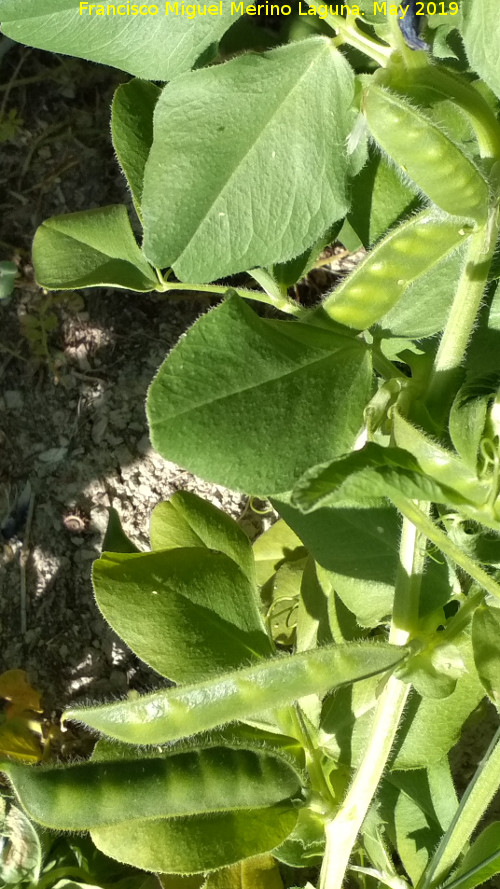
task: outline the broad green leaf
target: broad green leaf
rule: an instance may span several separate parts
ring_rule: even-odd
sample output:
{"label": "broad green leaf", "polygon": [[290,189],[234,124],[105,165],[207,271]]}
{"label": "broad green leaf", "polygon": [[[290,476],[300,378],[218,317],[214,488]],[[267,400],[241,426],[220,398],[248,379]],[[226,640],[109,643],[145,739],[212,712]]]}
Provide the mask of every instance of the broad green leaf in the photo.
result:
{"label": "broad green leaf", "polygon": [[293,531],[282,520],[278,520],[254,542],[253,549],[256,562],[256,570],[262,603],[266,610],[266,619],[269,630],[275,643],[288,646],[295,644],[295,635],[303,572],[307,556],[307,551]]}
{"label": "broad green leaf", "polygon": [[316,563],[316,573],[318,581],[326,596],[328,613],[328,618],[331,636],[335,642],[340,643],[358,640],[365,635],[362,631],[353,612],[348,609],[335,589],[335,577],[332,573],[328,572]]}
{"label": "broad green leaf", "polygon": [[475,473],[451,451],[443,447],[405,419],[398,410],[393,410],[393,432],[395,444],[414,455],[422,471],[436,481],[452,498],[452,502],[459,505],[462,511],[470,516],[494,527],[498,526],[493,510],[488,507],[490,492],[490,484],[488,479],[480,480]]}
{"label": "broad green leaf", "polygon": [[219,678],[159,691],[133,700],[95,707],[73,708],[66,711],[64,719],[79,721],[113,738],[133,744],[160,744],[214,728],[232,721],[246,719],[269,710],[284,706],[312,694],[323,695],[329,690],[391,669],[405,657],[405,650],[385,643],[366,643],[327,646],[292,655],[267,659],[255,666],[224,674]]}
{"label": "broad green leaf", "polygon": [[205,889],[205,879],[204,875],[189,875],[167,874],[157,874],[157,879],[161,889]]}
{"label": "broad green leaf", "polygon": [[458,740],[464,722],[484,696],[484,691],[476,671],[472,655],[471,640],[464,636],[457,643],[467,671],[459,677],[454,692],[444,699],[438,699],[430,697],[422,698],[415,693],[410,697],[397,745],[397,753],[392,767],[398,769],[412,769],[429,766],[443,758]]}
{"label": "broad green leaf", "polygon": [[81,12],[80,0],[0,0],[0,19],[3,33],[20,42],[37,48],[70,55],[111,66],[148,80],[169,80],[190,69],[205,50],[217,41],[244,11],[236,2],[232,8],[230,0],[220,0],[218,15],[183,15],[180,4],[173,2],[167,6],[162,2],[156,4],[157,13],[142,15],[105,14],[107,2],[96,4],[103,12],[99,15],[95,8],[89,15],[89,5],[85,4]]}
{"label": "broad green leaf", "polygon": [[130,223],[127,210],[123,204],[111,206],[53,217],[45,221],[37,230],[33,245],[33,259],[38,283],[44,287],[53,290],[98,286],[111,286],[141,292],[149,292],[157,288],[158,280],[154,271],[144,258],[136,242]]}
{"label": "broad green leaf", "polygon": [[387,831],[397,853],[413,885],[417,884],[419,879],[422,875],[441,836],[441,832],[435,823],[430,822],[426,816],[412,798],[406,794],[391,787],[386,793],[388,809],[387,816]]}
{"label": "broad green leaf", "polygon": [[138,821],[145,819],[175,819],[217,812],[230,812],[272,805],[300,796],[302,782],[293,767],[281,757],[257,751],[219,747],[181,752],[152,757],[90,762],[58,768],[35,768],[5,761],[0,766],[8,776],[17,797],[30,818],[46,827],[57,830],[80,831],[123,823],[129,813]]}
{"label": "broad green leaf", "polygon": [[172,351],[160,369],[149,390],[147,409],[153,446],[164,456],[206,479],[236,489],[264,495],[289,490],[307,467],[350,450],[362,425],[362,413],[371,385],[370,359],[366,348],[357,340],[321,328],[292,321],[271,321],[260,318],[241,300],[232,296],[219,307],[202,317]]}
{"label": "broad green leaf", "polygon": [[454,16],[451,23],[437,15],[433,16],[427,16],[427,26],[433,29],[434,33],[434,37],[432,43],[432,54],[435,59],[449,59],[460,60],[465,68],[465,54],[462,41],[458,33],[458,29],[460,24],[459,15]]}
{"label": "broad green leaf", "polygon": [[190,547],[149,553],[131,554],[104,553],[93,565],[93,580],[97,603],[107,621],[139,657],[163,675],[175,681],[191,682],[270,654],[271,646],[258,610],[256,590],[232,559],[222,553],[209,550],[204,547]]}
{"label": "broad green leaf", "polygon": [[439,645],[439,633],[437,633],[427,646],[413,657],[407,667],[399,676],[402,680],[411,684],[421,697],[446,698],[455,690],[457,680],[463,673],[465,668],[460,651],[453,643]]}
{"label": "broad green leaf", "polygon": [[291,259],[309,248],[348,208],[348,177],[350,162],[346,146],[356,112],[351,108],[354,94],[352,69],[327,38],[316,37],[261,54],[245,54],[222,65],[198,70],[176,79],[164,89],[156,107],[153,145],[146,165],[142,205],[145,233],[144,252],[157,267],[172,267],[181,281],[208,282],[255,266],[262,267]]}
{"label": "broad green leaf", "polygon": [[42,850],[40,841],[36,831],[22,810],[12,804],[8,808],[0,797],[0,883],[4,886],[8,884],[17,884],[27,882],[37,884],[42,865]]}
{"label": "broad green leaf", "polygon": [[486,827],[473,844],[466,854],[459,867],[444,885],[444,889],[448,887],[455,889],[475,889],[475,887],[483,884],[492,877],[500,873],[500,822],[496,821]]}
{"label": "broad green leaf", "polygon": [[151,545],[153,550],[165,550],[180,547],[204,547],[224,553],[238,565],[251,582],[255,584],[255,565],[251,545],[247,536],[236,522],[229,516],[211,503],[190,492],[180,491],[172,496],[169,501],[158,504],[152,512],[150,527]]}
{"label": "broad green leaf", "polygon": [[141,209],[140,211],[145,166],[153,140],[153,117],[155,105],[161,92],[160,88],[149,82],[138,80],[133,80],[118,87],[115,93],[112,105],[111,128],[113,143],[118,160],[129,185],[136,210],[141,219]]}
{"label": "broad green leaf", "polygon": [[[444,699],[428,697],[423,698],[413,691],[410,696],[395,747],[392,768],[399,770],[410,770],[430,767],[441,761],[459,738],[463,723],[485,695],[475,669],[469,639],[460,639],[459,649],[467,671],[458,679],[454,692]],[[352,768],[359,764],[366,748],[375,705],[380,689],[380,682],[374,676],[348,688],[344,688],[327,698],[324,703],[321,723],[322,729],[321,743],[342,763]]]}
{"label": "broad green leaf", "polygon": [[500,73],[495,54],[491,52],[491,47],[500,43],[500,21],[498,15],[498,7],[495,0],[474,0],[474,2],[462,4],[462,10],[463,22],[461,31],[467,55],[471,66],[496,94],[500,98]]}
{"label": "broad green leaf", "polygon": [[491,530],[484,529],[467,519],[457,520],[454,516],[448,528],[448,534],[454,543],[458,544],[462,550],[478,562],[500,567],[500,535]]}
{"label": "broad green leaf", "polygon": [[339,501],[349,500],[369,503],[389,495],[391,490],[403,493],[407,498],[439,502],[446,502],[456,496],[455,492],[429,478],[423,471],[412,454],[400,448],[385,447],[369,441],[363,448],[331,462],[308,470],[295,487],[292,496],[292,503],[305,512],[327,506],[333,506]]}
{"label": "broad green leaf", "polygon": [[429,767],[410,771],[400,771],[394,770],[386,777],[385,782],[399,789],[412,799],[422,812],[426,814],[430,822],[434,823],[442,834],[448,828],[456,812],[458,801],[451,774],[448,758],[445,757]]}
{"label": "broad green leaf", "polygon": [[[324,507],[306,515],[292,506],[287,499],[273,500],[275,506],[288,524],[300,537],[314,558],[330,575],[332,585],[348,610],[354,614],[361,627],[374,627],[391,613],[396,573],[399,560],[400,520],[395,508],[385,503],[365,508],[354,502],[340,502],[334,507]],[[422,616],[443,605],[450,598],[450,584],[446,562],[433,560],[429,564],[422,581],[420,612]]]}
{"label": "broad green leaf", "polygon": [[386,822],[389,836],[413,884],[417,885],[442,835],[443,830],[434,809],[429,787],[428,773],[424,768],[416,771],[404,773],[393,772],[383,783],[379,791],[382,816]]}
{"label": "broad green leaf", "polygon": [[388,848],[385,822],[380,811],[380,803],[378,799],[370,806],[362,827],[361,835],[364,848],[372,866],[385,876],[385,884],[396,889],[405,889],[400,884],[396,887],[392,881],[398,880],[397,872]]}
{"label": "broad green leaf", "polygon": [[466,243],[452,253],[445,255],[411,284],[395,306],[378,320],[377,324],[384,336],[420,338],[434,335],[444,328],[465,263],[467,248]]}
{"label": "broad green leaf", "polygon": [[210,874],[203,889],[283,889],[283,884],[277,863],[270,854],[247,859],[229,867]]}
{"label": "broad green leaf", "polygon": [[369,247],[390,229],[396,223],[420,203],[416,190],[407,183],[403,183],[393,166],[379,153],[372,149],[367,163],[352,182],[351,208],[347,216],[348,222],[365,247]]}
{"label": "broad green leaf", "polygon": [[318,578],[316,566],[314,561],[310,555],[304,568],[301,580],[301,593],[298,604],[296,639],[296,646],[298,651],[303,651],[318,646],[329,643],[333,641],[329,620],[328,600],[325,591]]}
{"label": "broad green leaf", "polygon": [[[296,642],[296,631],[298,611],[300,605],[301,587],[305,563],[305,559],[287,561],[277,569],[272,581],[272,590],[269,598],[264,593],[268,591],[261,591],[267,608],[267,618],[268,626],[274,642],[281,645],[290,646]],[[314,647],[311,645],[304,648]]]}
{"label": "broad green leaf", "polygon": [[455,398],[450,412],[449,423],[449,430],[453,445],[466,464],[473,472],[477,472],[478,464],[480,443],[484,433],[489,404],[494,398],[498,388],[499,379],[496,374],[489,378],[473,380],[461,387]]}
{"label": "broad green leaf", "polygon": [[396,510],[388,505],[360,509],[356,503],[343,503],[333,508],[323,508],[305,515],[281,498],[273,503],[287,523],[300,537],[317,562],[331,574],[332,585],[348,609],[355,614],[359,625],[366,627],[375,626],[391,612],[397,566],[400,534],[400,523]]}
{"label": "broad green leaf", "polygon": [[369,22],[374,27],[380,36],[385,37],[387,30],[387,24],[385,15],[381,15],[377,7],[374,12],[374,5],[372,0],[361,0],[355,5],[360,11],[359,20]]}
{"label": "broad green leaf", "polygon": [[429,789],[433,807],[438,821],[442,828],[443,832],[448,829],[456,813],[458,805],[458,799],[451,772],[448,757],[446,756],[441,760],[427,768],[427,774]]}
{"label": "broad green leaf", "polygon": [[356,741],[355,729],[359,725],[365,727],[369,724],[380,690],[380,676],[372,676],[350,686],[344,686],[326,697],[323,703],[321,716],[319,741],[322,747],[328,750],[334,760],[338,760],[341,764],[350,767],[355,767],[362,752],[360,745],[352,743]]}
{"label": "broad green leaf", "polygon": [[311,867],[321,862],[325,847],[325,841],[324,820],[320,814],[305,806],[299,812],[297,823],[293,831],[279,847],[273,850],[274,857],[292,867]]}
{"label": "broad green leaf", "polygon": [[213,870],[268,851],[279,845],[294,828],[298,813],[297,807],[288,802],[264,808],[228,813],[213,813],[208,816],[144,821],[132,821],[90,831],[96,847],[106,854],[119,860],[152,871],[167,871],[190,874]]}
{"label": "broad green leaf", "polygon": [[474,614],[472,624],[472,642],[474,654],[474,659],[477,671],[483,685],[494,704],[500,709],[500,610],[496,608],[485,605],[478,608]]}
{"label": "broad green leaf", "polygon": [[279,519],[267,530],[257,538],[253,544],[253,552],[255,561],[258,585],[262,586],[269,581],[279,567],[286,561],[293,561],[304,558],[306,551],[300,539],[283,520]]}
{"label": "broad green leaf", "polygon": [[127,536],[123,530],[119,514],[112,506],[108,511],[108,523],[102,545],[102,551],[109,551],[115,553],[137,553],[141,551],[138,548]]}

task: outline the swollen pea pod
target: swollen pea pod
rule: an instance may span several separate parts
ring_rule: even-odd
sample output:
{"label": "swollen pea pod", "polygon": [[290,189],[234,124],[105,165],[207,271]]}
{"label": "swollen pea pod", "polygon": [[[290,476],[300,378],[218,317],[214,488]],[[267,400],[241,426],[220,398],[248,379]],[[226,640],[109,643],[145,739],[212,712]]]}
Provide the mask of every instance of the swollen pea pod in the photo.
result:
{"label": "swollen pea pod", "polygon": [[488,182],[474,164],[446,134],[428,116],[401,97],[379,86],[371,85],[364,94],[363,110],[373,137],[383,149],[436,205],[451,215],[470,218],[484,224],[488,215],[489,194]]}
{"label": "swollen pea pod", "polygon": [[300,797],[302,784],[297,771],[282,757],[250,750],[219,747],[151,758],[87,763],[55,768],[33,767],[11,761],[0,762],[0,769],[6,773],[22,806],[33,820],[49,828],[74,831],[94,829],[122,823],[125,819],[143,820],[186,817],[258,808]]}
{"label": "swollen pea pod", "polygon": [[236,812],[212,813],[205,815],[171,819],[131,820],[115,825],[93,829],[90,833],[93,842],[98,849],[108,856],[138,868],[157,873],[191,874],[215,870],[269,851],[280,845],[294,829],[300,809],[291,800],[263,808],[246,809]]}
{"label": "swollen pea pod", "polygon": [[323,302],[322,309],[335,321],[359,330],[366,329],[375,323],[393,308],[413,282],[429,270],[438,262],[457,248],[470,233],[471,229],[461,224],[463,220],[451,219],[434,211],[425,210],[399,226],[385,237],[341,284]]}
{"label": "swollen pea pod", "polygon": [[108,705],[70,709],[64,714],[63,720],[75,720],[118,740],[137,745],[161,744],[214,728],[235,720],[243,720],[259,713],[288,705],[301,698],[312,694],[323,695],[333,688],[391,669],[406,656],[404,649],[384,643],[363,642],[340,645],[330,645],[292,655],[267,659],[259,664],[195,684],[171,688],[143,696],[135,700],[119,702]]}

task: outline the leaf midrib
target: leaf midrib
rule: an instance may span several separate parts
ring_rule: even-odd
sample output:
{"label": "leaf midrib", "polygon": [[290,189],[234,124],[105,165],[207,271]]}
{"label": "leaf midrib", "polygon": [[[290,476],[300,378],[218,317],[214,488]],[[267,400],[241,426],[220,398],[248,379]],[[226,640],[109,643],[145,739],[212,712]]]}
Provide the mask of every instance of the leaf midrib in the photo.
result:
{"label": "leaf midrib", "polygon": [[[176,419],[200,409],[213,406],[217,403],[249,391],[257,390],[266,385],[291,376],[306,369],[310,369],[323,362],[330,361],[337,356],[350,351],[354,354],[355,350],[351,347],[345,346],[312,361],[307,362],[278,375],[271,376],[256,383],[252,382],[233,391],[224,393],[220,395],[212,397],[208,400],[194,404],[190,403],[189,407],[184,410],[176,410],[175,413],[163,414],[163,420],[152,419],[151,414],[151,409],[148,410],[150,420],[155,428],[157,428],[167,425],[172,418]],[[153,383],[153,385],[162,383],[161,378],[157,378]],[[360,367],[365,356],[360,354]],[[172,376],[176,377],[177,373]]]}
{"label": "leaf midrib", "polygon": [[[314,57],[278,104],[274,106],[272,111],[263,122],[258,132],[252,131],[251,135],[255,137],[243,153],[239,156],[237,161],[223,185],[217,192],[208,205],[182,250],[172,262],[172,266],[182,261],[212,211],[218,200],[222,197],[229,187],[232,181],[250,153],[258,146],[268,128],[275,120],[278,114],[290,100],[296,90],[322,57],[322,53],[326,50],[330,53],[332,48],[320,38],[323,44],[321,52]],[[317,40],[319,38],[311,38]]]}

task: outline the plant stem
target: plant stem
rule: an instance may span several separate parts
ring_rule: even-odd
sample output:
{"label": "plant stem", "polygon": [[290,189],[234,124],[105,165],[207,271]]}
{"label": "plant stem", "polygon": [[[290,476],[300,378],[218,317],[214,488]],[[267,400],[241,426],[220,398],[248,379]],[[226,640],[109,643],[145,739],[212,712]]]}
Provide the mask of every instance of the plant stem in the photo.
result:
{"label": "plant stem", "polygon": [[326,847],[318,889],[340,889],[344,879],[354,844],[387,763],[410,687],[391,674],[382,692],[377,705],[365,754],[348,792],[345,800],[336,817],[326,824]]}
{"label": "plant stem", "polygon": [[328,783],[321,764],[320,754],[316,746],[311,740],[300,705],[297,703],[290,708],[290,714],[297,738],[301,743],[306,753],[307,768],[311,783],[311,787],[313,791],[322,802],[322,814],[326,814],[323,808],[325,806],[331,810],[335,805],[335,800],[334,795]]}
{"label": "plant stem", "polygon": [[[365,753],[344,801],[335,818],[326,824],[326,849],[318,889],[341,889],[353,847],[388,761],[398,729],[406,700],[411,686],[390,675],[377,703]],[[390,642],[397,645],[405,645],[417,620],[419,595],[425,559],[425,543],[419,531],[411,521],[404,519],[400,547],[400,559],[395,588],[395,600],[389,638]]]}
{"label": "plant stem", "polygon": [[382,67],[386,66],[392,52],[392,48],[376,41],[371,38],[360,29],[355,22],[355,17],[350,15],[345,18],[339,15],[327,14],[324,19],[330,27],[336,31],[342,43],[346,43],[359,50],[374,60]]}
{"label": "plant stem", "polygon": [[487,224],[476,231],[469,237],[469,248],[465,264],[429,379],[427,405],[431,412],[440,416],[446,409],[456,376],[464,357],[480,307],[498,235],[498,208],[495,204],[490,213]]}
{"label": "plant stem", "polygon": [[425,873],[419,889],[425,889],[443,882],[451,868],[462,852],[472,833],[488,808],[500,785],[500,728],[499,728],[465,793],[461,800],[451,824],[442,839]]}
{"label": "plant stem", "polygon": [[374,342],[372,348],[372,357],[373,365],[376,371],[387,380],[398,379],[403,385],[409,383],[409,377],[404,374],[393,362],[384,355],[378,342]]}
{"label": "plant stem", "polygon": [[492,577],[476,562],[455,544],[451,540],[437,525],[410,500],[392,490],[390,499],[403,515],[416,525],[419,530],[447,556],[462,568],[484,589],[500,600],[500,587]]}
{"label": "plant stem", "polygon": [[278,310],[290,315],[299,315],[303,313],[303,309],[300,305],[285,297],[279,299],[271,296],[264,291],[238,288],[227,285],[203,284],[192,283],[172,282],[161,278],[160,282],[162,286],[159,288],[159,292],[187,291],[204,293],[216,295],[226,295],[230,290],[243,298],[258,301],[272,306]]}
{"label": "plant stem", "polygon": [[433,88],[439,90],[449,99],[453,99],[467,113],[473,126],[479,144],[481,157],[500,159],[500,126],[491,107],[478,90],[474,86],[450,71],[434,65],[428,67],[421,80]]}
{"label": "plant stem", "polygon": [[[404,517],[402,526],[399,561],[396,582],[391,629],[389,637],[390,642],[397,645],[405,645],[413,633],[418,633],[419,600],[421,581],[425,563],[427,540],[412,521]],[[426,508],[430,511],[430,504],[425,504]]]}
{"label": "plant stem", "polygon": [[387,13],[387,21],[392,40],[393,48],[398,51],[401,58],[406,69],[420,69],[429,67],[429,62],[426,52],[422,50],[414,50],[407,46],[399,25],[399,18],[390,13]]}

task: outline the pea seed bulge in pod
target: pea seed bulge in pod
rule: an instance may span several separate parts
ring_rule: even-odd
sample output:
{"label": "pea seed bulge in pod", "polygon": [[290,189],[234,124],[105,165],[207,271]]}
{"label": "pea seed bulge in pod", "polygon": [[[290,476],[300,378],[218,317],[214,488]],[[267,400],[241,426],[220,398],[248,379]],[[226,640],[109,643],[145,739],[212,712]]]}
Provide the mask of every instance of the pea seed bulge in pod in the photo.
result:
{"label": "pea seed bulge in pod", "polygon": [[213,2],[83,3],[78,0],[0,0],[0,314],[0,883],[10,889],[376,889],[469,889],[500,886],[500,500],[499,359],[500,81],[494,48],[500,41],[500,21],[493,0],[346,4]]}

